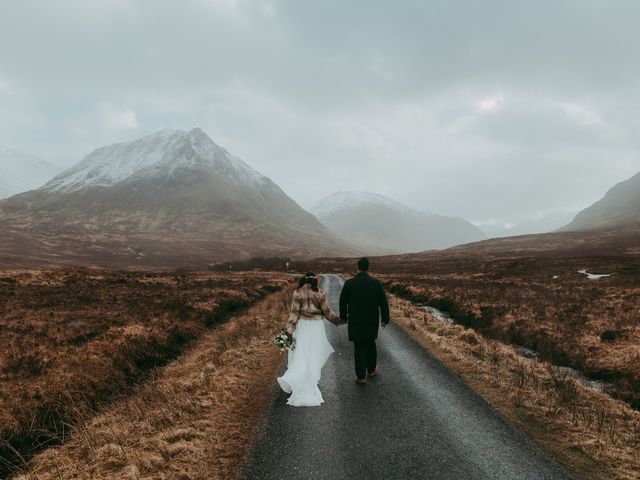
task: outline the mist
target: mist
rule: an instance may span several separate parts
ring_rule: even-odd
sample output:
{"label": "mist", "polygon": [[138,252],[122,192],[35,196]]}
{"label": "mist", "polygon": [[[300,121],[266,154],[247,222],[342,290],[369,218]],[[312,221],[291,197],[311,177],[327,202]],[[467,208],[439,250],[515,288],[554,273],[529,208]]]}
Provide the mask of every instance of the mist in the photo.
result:
{"label": "mist", "polygon": [[390,196],[416,209],[463,217],[477,224],[510,225],[562,212],[577,212],[602,197],[611,186],[637,173],[640,93],[637,19],[640,11],[638,2],[571,1],[524,4],[505,1],[471,2],[408,1],[392,4],[384,1],[336,2],[189,0],[182,2],[132,0],[39,2],[28,0],[0,6],[0,143],[68,168],[99,146],[134,139],[165,128],[186,129],[199,126],[217,142],[271,178],[304,208],[312,208],[322,197],[340,190],[363,190]]}

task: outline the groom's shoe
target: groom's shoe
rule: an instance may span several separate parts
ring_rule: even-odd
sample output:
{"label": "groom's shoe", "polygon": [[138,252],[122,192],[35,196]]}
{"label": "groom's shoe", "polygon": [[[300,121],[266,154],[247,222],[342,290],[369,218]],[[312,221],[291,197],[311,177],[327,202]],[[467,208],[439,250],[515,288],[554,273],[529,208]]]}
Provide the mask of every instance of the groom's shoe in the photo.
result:
{"label": "groom's shoe", "polygon": [[368,372],[368,377],[373,378],[377,376],[378,376],[379,372],[380,371],[376,368],[373,372],[369,373]]}
{"label": "groom's shoe", "polygon": [[365,385],[367,383],[366,380],[367,379],[358,379],[360,378],[356,379],[356,383],[360,385]]}

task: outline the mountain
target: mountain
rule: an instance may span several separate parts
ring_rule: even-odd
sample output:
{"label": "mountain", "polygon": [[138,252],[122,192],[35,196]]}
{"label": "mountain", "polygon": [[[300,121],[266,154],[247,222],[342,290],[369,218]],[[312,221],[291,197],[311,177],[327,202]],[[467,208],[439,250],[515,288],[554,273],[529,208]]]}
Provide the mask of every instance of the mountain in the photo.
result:
{"label": "mountain", "polygon": [[640,223],[640,172],[631,178],[616,185],[608,191],[604,197],[593,205],[580,212],[573,221],[560,230],[565,231],[580,231],[624,227]]}
{"label": "mountain", "polygon": [[205,268],[207,263],[248,258],[255,256],[290,256],[295,257],[354,254],[358,250],[337,239],[312,215],[301,208],[272,181],[215,143],[199,127],[189,131],[166,130],[131,142],[116,144],[96,149],[75,166],[63,172],[38,189],[0,201],[0,234],[9,239],[6,247],[0,245],[0,257],[8,256],[16,263],[68,263],[98,265],[159,267],[190,266]]}
{"label": "mountain", "polygon": [[493,238],[534,234],[551,232],[565,225],[574,219],[576,212],[562,211],[553,211],[539,218],[528,219],[508,226],[501,223],[483,224],[476,224],[476,226],[484,232],[488,237]]}
{"label": "mountain", "polygon": [[60,169],[44,161],[30,155],[4,147],[0,145],[0,198],[5,198],[23,192],[40,187],[60,171]]}
{"label": "mountain", "polygon": [[443,216],[432,213],[420,212],[387,197],[369,192],[339,192],[324,198],[312,211],[320,221],[341,237],[355,243],[368,246],[373,253],[404,253],[446,248],[455,245],[485,239],[485,235],[476,227],[464,219]]}

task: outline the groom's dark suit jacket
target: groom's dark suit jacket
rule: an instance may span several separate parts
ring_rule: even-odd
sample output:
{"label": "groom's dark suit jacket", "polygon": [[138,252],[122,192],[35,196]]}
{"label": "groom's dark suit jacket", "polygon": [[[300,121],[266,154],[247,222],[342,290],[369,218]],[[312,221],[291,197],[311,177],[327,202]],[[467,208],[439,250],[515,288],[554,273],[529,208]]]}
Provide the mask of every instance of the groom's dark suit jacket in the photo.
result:
{"label": "groom's dark suit jacket", "polygon": [[349,341],[360,342],[371,342],[377,339],[380,320],[385,325],[390,322],[388,302],[382,284],[376,279],[364,272],[359,272],[356,276],[346,281],[343,287],[340,297],[340,315],[342,319],[348,322]]}

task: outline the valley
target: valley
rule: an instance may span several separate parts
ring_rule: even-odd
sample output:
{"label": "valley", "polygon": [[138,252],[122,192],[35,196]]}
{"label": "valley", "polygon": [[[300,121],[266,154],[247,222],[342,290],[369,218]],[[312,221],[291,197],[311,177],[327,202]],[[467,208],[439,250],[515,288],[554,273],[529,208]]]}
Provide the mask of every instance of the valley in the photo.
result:
{"label": "valley", "polygon": [[[575,368],[588,377],[608,383],[608,393],[625,401],[636,408],[640,408],[640,279],[639,232],[634,227],[623,230],[564,233],[497,239],[452,248],[441,252],[379,257],[372,261],[372,269],[384,279],[391,291],[411,301],[443,310],[462,326],[472,328],[486,337],[533,350],[544,360],[557,365]],[[301,270],[316,269],[320,271],[353,272],[355,259],[326,259],[293,265]],[[589,277],[581,270],[610,275]]]}
{"label": "valley", "polygon": [[[485,239],[483,232],[465,220],[412,209],[388,197],[366,192],[339,192],[326,198],[309,214],[274,183],[212,141],[201,129],[185,131],[165,130],[134,141],[101,147],[39,188],[0,201],[0,339],[6,347],[0,357],[1,475],[33,471],[52,479],[59,466],[49,456],[62,456],[66,471],[98,472],[107,479],[141,469],[152,476],[160,464],[189,469],[172,453],[147,464],[121,457],[112,446],[123,441],[103,431],[103,421],[113,430],[132,436],[136,455],[155,455],[155,446],[131,432],[131,421],[165,445],[165,433],[134,412],[159,408],[158,422],[181,423],[172,416],[190,397],[173,404],[161,393],[181,381],[172,372],[202,357],[202,350],[216,353],[215,367],[247,340],[264,360],[264,377],[257,382],[252,372],[229,370],[221,380],[250,385],[252,412],[237,408],[236,401],[213,400],[231,419],[234,409],[257,425],[280,359],[272,355],[270,339],[288,310],[288,293],[293,275],[307,270],[348,275],[360,255],[372,254],[373,270],[393,296],[392,305],[401,328],[439,356],[535,440],[586,478],[603,478],[637,467],[629,455],[615,456],[614,443],[635,446],[640,395],[640,246],[640,227],[634,215],[636,177],[611,189],[603,200],[579,213],[573,222],[552,233]],[[238,443],[218,435],[211,445],[233,461],[190,466],[238,475],[249,450],[253,426],[238,427]],[[585,451],[585,459],[561,445],[559,432],[548,437],[528,416],[554,404],[563,415],[545,420],[545,428],[565,428],[570,414],[575,432],[568,437]],[[227,428],[209,415],[210,375],[197,366],[191,384],[206,406],[193,406],[195,418],[220,432]],[[237,315],[221,328],[228,317],[266,298],[272,317],[261,320]],[[622,467],[606,465],[580,436],[602,441],[601,457]],[[111,443],[93,451],[86,438],[105,434]],[[475,383],[491,369],[502,379],[489,386]],[[512,404],[501,401],[498,391],[518,396]],[[467,368],[472,356],[482,363],[479,373]],[[185,441],[207,437],[216,432],[197,431]],[[526,402],[519,397],[526,388],[536,401]],[[207,449],[205,442],[196,440],[199,456]],[[172,434],[167,449],[184,437]],[[519,390],[504,381],[514,376]]]}
{"label": "valley", "polygon": [[640,480],[640,53],[640,2],[446,2],[203,0],[180,2],[137,0],[0,1],[0,480]]}
{"label": "valley", "polygon": [[311,211],[326,226],[341,237],[364,247],[369,254],[416,252],[438,249],[485,239],[485,234],[465,219],[445,216],[429,212],[418,211],[392,199],[372,192],[336,192],[321,200]]}

